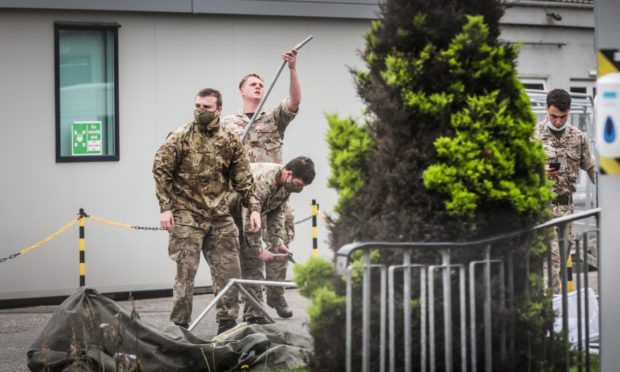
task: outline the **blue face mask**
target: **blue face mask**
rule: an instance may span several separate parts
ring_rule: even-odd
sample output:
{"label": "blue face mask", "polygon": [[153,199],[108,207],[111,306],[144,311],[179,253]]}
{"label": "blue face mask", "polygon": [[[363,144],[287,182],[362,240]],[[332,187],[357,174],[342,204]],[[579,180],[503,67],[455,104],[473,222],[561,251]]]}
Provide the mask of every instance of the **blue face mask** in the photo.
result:
{"label": "blue face mask", "polygon": [[566,123],[562,126],[563,127],[557,128],[549,121],[546,121],[546,124],[549,129],[557,132],[562,131],[568,126],[568,122],[564,122]]}

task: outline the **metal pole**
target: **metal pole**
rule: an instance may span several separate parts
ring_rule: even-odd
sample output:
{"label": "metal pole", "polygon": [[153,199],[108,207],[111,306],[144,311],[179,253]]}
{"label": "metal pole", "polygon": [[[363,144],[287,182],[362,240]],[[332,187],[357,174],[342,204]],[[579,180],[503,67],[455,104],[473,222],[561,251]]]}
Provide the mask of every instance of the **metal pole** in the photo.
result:
{"label": "metal pole", "polygon": [[197,325],[213,306],[215,306],[221,297],[234,285],[235,281],[235,279],[231,279],[225,287],[220,291],[218,293],[215,297],[194,321],[192,322],[188,328],[189,331],[192,331]]}
{"label": "metal pole", "polygon": [[[568,339],[569,326],[568,325],[568,287],[567,274],[568,234],[567,223],[562,223],[559,227],[559,231],[561,238],[559,246],[560,260],[561,293],[562,311],[562,334]],[[568,342],[565,347],[566,348],[564,361],[566,370],[569,370],[569,357]]]}
{"label": "metal pole", "polygon": [[465,266],[459,265],[459,285],[460,315],[461,351],[461,372],[467,372],[467,339],[466,330],[467,326],[466,319],[466,289]]}
{"label": "metal pole", "polygon": [[420,308],[421,313],[420,318],[421,327],[420,325],[421,359],[421,371],[427,371],[427,333],[426,329],[427,323],[427,303],[426,290],[427,286],[426,277],[426,273],[424,265],[420,265],[420,299],[421,303]]}
{"label": "metal pole", "polygon": [[265,317],[271,323],[275,323],[274,319],[270,316],[260,303],[240,284],[236,282],[236,285],[239,290],[242,294],[246,296],[246,297]]}
{"label": "metal pole", "polygon": [[363,332],[362,337],[362,345],[363,359],[362,372],[370,372],[370,339],[371,335],[370,324],[370,302],[371,282],[370,253],[367,248],[363,253],[363,287],[362,302],[363,300],[362,309],[362,328]]}
{"label": "metal pole", "polygon": [[381,297],[380,308],[380,366],[380,372],[385,372],[386,341],[386,308],[387,306],[386,301],[387,269],[384,265],[381,268],[381,286],[380,293]]}
{"label": "metal pole", "polygon": [[435,265],[428,266],[428,285],[429,291],[428,295],[429,329],[429,341],[430,363],[430,371],[433,372],[436,370],[435,355],[435,328],[434,299],[434,275]]}
{"label": "metal pole", "polygon": [[449,372],[453,370],[452,339],[452,315],[451,292],[450,254],[449,250],[441,250],[442,261],[443,279],[442,278],[443,292],[443,300],[444,304],[443,308],[444,316],[444,351],[445,371]]}
{"label": "metal pole", "polygon": [[353,267],[349,266],[347,269],[346,296],[346,372],[352,372],[352,298],[353,294],[352,287],[352,273]]}
{"label": "metal pole", "polygon": [[485,259],[486,263],[484,267],[484,287],[485,291],[484,296],[484,328],[485,350],[485,370],[488,372],[492,372],[492,334],[491,311],[491,273],[490,250],[490,246],[485,247]]}
{"label": "metal pole", "polygon": [[476,317],[475,284],[475,268],[476,264],[472,261],[469,265],[469,289],[470,311],[470,337],[471,359],[471,369],[473,372],[477,372],[477,353],[476,330]]}
{"label": "metal pole", "polygon": [[[584,310],[585,320],[585,366],[587,372],[591,371],[590,370],[590,358],[589,351],[590,353],[589,340],[589,299],[589,263],[586,258],[586,267],[584,279],[584,288],[585,286],[584,300],[586,305]],[[584,255],[587,259],[588,245],[589,247],[588,238],[588,233],[584,231],[583,236],[583,245]],[[598,250],[597,256],[600,254]],[[601,267],[598,264],[597,267]],[[597,241],[599,240],[597,236]],[[599,274],[600,277],[600,271]]]}
{"label": "metal pole", "polygon": [[[253,115],[245,130],[241,136],[241,141],[243,142],[249,130],[253,124],[260,113],[263,106],[272,89],[280,75],[287,62],[283,61],[277,72],[274,77],[269,87],[265,93]],[[312,34],[305,39],[294,47],[292,48],[299,51],[302,47],[313,38]]]}
{"label": "metal pole", "polygon": [[395,372],[395,356],[396,352],[395,347],[395,317],[394,284],[394,271],[396,267],[393,266],[388,269],[388,314],[389,318],[388,322],[389,342],[389,372]]}
{"label": "metal pole", "polygon": [[[228,283],[220,292],[219,290],[215,297],[194,321],[189,326],[188,330],[192,330],[210,310],[233,285],[243,284],[254,285],[274,286],[283,287],[290,287],[288,288],[296,287],[295,283],[280,281],[282,282],[274,281],[259,280],[243,279],[238,279],[232,278]],[[248,297],[253,298],[252,295]],[[268,319],[270,317],[267,315]]]}
{"label": "metal pole", "polygon": [[573,266],[579,269],[574,270],[576,277],[576,282],[577,310],[577,335],[578,333],[577,342],[577,371],[580,372],[582,371],[582,364],[583,364],[581,352],[582,350],[582,315],[581,276],[583,272],[583,262],[581,256],[580,240],[576,238],[575,242],[576,252],[576,261]]}
{"label": "metal pole", "polygon": [[412,366],[411,349],[411,307],[410,303],[411,299],[411,269],[409,265],[411,264],[411,256],[408,250],[403,253],[403,262],[405,266],[404,273],[403,304],[404,320],[404,345],[405,371],[411,371]]}
{"label": "metal pole", "polygon": [[515,342],[515,323],[514,300],[514,278],[513,255],[511,250],[506,256],[508,281],[508,300],[510,313],[509,346],[509,355],[512,362],[514,362]]}

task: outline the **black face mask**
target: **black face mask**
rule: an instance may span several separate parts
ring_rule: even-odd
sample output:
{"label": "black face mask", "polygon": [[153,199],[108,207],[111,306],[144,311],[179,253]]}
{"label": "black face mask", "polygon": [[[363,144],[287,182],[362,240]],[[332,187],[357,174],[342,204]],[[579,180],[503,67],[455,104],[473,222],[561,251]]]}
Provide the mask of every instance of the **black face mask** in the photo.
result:
{"label": "black face mask", "polygon": [[201,107],[194,110],[194,118],[196,123],[199,127],[204,128],[208,130],[216,127],[216,125],[210,126],[208,125],[215,120],[219,116],[215,112],[209,111]]}
{"label": "black face mask", "polygon": [[300,193],[303,189],[304,186],[298,186],[293,184],[292,181],[292,175],[291,177],[291,182],[285,182],[284,185],[285,190],[289,192],[290,193]]}

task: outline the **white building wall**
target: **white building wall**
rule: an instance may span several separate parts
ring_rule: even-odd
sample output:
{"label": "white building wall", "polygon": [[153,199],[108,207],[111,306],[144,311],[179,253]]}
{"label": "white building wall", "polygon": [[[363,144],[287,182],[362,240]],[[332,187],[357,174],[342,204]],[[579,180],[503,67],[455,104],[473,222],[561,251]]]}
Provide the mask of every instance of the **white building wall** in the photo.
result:
{"label": "white building wall", "polygon": [[[186,8],[167,10],[187,13],[147,13],[134,8],[132,12],[18,9],[44,7],[43,1],[15,2],[15,9],[0,8],[0,127],[0,167],[5,170],[0,185],[0,243],[0,258],[8,256],[47,236],[73,218],[81,206],[92,215],[135,225],[157,226],[159,214],[151,172],[153,155],[168,133],[192,118],[194,93],[202,87],[215,87],[223,92],[225,115],[241,109],[237,88],[238,80],[248,71],[259,72],[269,83],[280,64],[280,53],[312,34],[315,38],[301,50],[298,64],[304,99],[299,114],[286,133],[284,152],[285,160],[301,154],[313,157],[317,166],[317,177],[313,185],[291,199],[298,219],[310,216],[310,200],[316,197],[322,210],[329,213],[336,200],[336,193],[325,185],[329,174],[325,112],[359,116],[362,108],[346,66],[360,66],[362,62],[356,52],[364,46],[363,34],[369,29],[369,19],[352,19],[189,14]],[[119,23],[120,162],[56,163],[54,136],[55,121],[53,25],[55,21]],[[572,4],[553,4],[521,0],[511,4],[502,20],[502,39],[522,44],[518,63],[519,77],[545,79],[548,89],[593,83],[590,72],[596,68],[592,7]],[[167,233],[161,232],[125,230],[88,220],[86,231],[86,283],[103,291],[141,290],[171,288],[175,266],[167,255]],[[0,300],[68,294],[78,285],[78,229],[74,227],[58,238],[27,254],[0,264]],[[304,261],[312,254],[310,222],[297,226],[297,236],[292,248],[297,260]],[[288,72],[286,68],[266,105],[274,105],[288,94]],[[329,256],[326,225],[319,219],[319,254]],[[207,265],[203,260],[196,285],[210,285]],[[550,11],[562,15],[561,22],[546,16]],[[95,2],[117,10],[120,3]],[[159,2],[172,6],[202,3]],[[360,12],[347,11],[353,18]],[[0,6],[10,6],[0,0]]]}
{"label": "white building wall", "polygon": [[[81,206],[90,214],[111,220],[137,225],[158,226],[159,213],[151,171],[154,154],[169,132],[193,119],[193,97],[200,88],[213,87],[222,91],[225,115],[242,108],[237,88],[239,79],[248,71],[259,72],[269,84],[281,62],[280,53],[312,34],[315,38],[301,50],[298,61],[303,97],[300,113],[285,134],[285,160],[301,154],[314,158],[317,168],[317,179],[303,193],[292,197],[297,219],[309,216],[311,199],[317,199],[322,210],[329,213],[336,200],[336,193],[325,185],[328,175],[325,112],[337,112],[343,115],[359,115],[362,108],[346,66],[359,66],[362,62],[355,52],[364,46],[363,34],[369,27],[369,20],[357,20],[105,12],[0,10],[0,105],[2,133],[0,137],[0,169],[4,170],[0,187],[0,222],[0,258],[8,256],[42,239],[72,219]],[[119,22],[119,56],[120,162],[55,163],[54,40],[54,21]],[[86,283],[102,291],[119,291],[171,288],[174,276],[174,264],[167,256],[167,233],[123,229],[86,220]],[[78,285],[78,225],[56,239],[24,255],[0,264],[0,300],[70,294]],[[297,226],[297,236],[292,248],[297,260],[304,261],[311,255],[311,224],[307,222]],[[286,68],[267,102],[271,106],[288,95],[288,72]],[[319,254],[329,256],[327,228],[319,221]],[[210,285],[208,268],[203,259],[196,285]]]}
{"label": "white building wall", "polygon": [[[594,85],[596,65],[596,55],[594,45],[594,19],[592,5],[564,3],[554,3],[535,1],[511,1],[501,22],[501,38],[507,41],[520,44],[520,52],[517,66],[520,78],[533,80],[537,79],[545,81],[547,90],[558,88],[568,90],[572,87],[587,87],[590,94]],[[552,15],[561,19],[555,20]]]}

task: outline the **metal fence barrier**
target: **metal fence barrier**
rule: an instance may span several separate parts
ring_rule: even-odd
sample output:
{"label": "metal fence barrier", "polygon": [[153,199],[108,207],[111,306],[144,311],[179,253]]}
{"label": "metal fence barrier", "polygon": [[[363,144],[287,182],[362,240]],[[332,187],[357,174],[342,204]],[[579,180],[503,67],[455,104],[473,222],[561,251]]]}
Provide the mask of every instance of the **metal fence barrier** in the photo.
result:
{"label": "metal fence barrier", "polygon": [[[505,363],[515,354],[515,337],[514,320],[501,319],[497,311],[511,311],[515,305],[515,285],[514,252],[501,244],[511,239],[523,238],[534,232],[557,227],[559,239],[561,292],[561,331],[568,335],[569,327],[567,259],[571,253],[569,249],[568,224],[574,221],[594,218],[598,227],[599,208],[548,221],[532,228],[515,231],[476,241],[462,242],[364,242],[347,244],[337,251],[336,268],[338,274],[346,277],[346,371],[352,371],[353,344],[361,342],[361,371],[367,372],[371,370],[371,343],[378,343],[378,360],[373,359],[374,370],[385,371],[387,360],[389,371],[413,371],[413,338],[420,343],[418,363],[421,371],[435,371],[438,358],[442,358],[446,371],[458,370],[465,371],[494,371],[494,361]],[[597,235],[597,230],[584,231],[581,239],[576,241],[573,256],[576,280],[577,311],[577,370],[590,370],[588,266],[584,257],[589,248],[591,235]],[[396,284],[395,271],[403,271],[402,287],[403,327],[402,352],[404,365],[396,365]],[[360,267],[353,264],[351,254],[362,250],[361,309],[353,309],[354,285],[353,272]],[[378,335],[371,334],[371,293],[377,294],[376,283],[371,280],[372,270],[380,272],[379,288]],[[371,251],[402,253],[402,264],[394,265],[371,262]],[[443,303],[443,317],[435,313],[435,280],[441,278],[441,296]],[[412,301],[418,301],[419,325],[412,334]],[[455,249],[467,251],[472,258],[455,262],[451,261]],[[444,350],[437,350],[437,325],[443,323]],[[458,313],[453,310],[452,300],[453,280],[458,288]],[[424,251],[433,258],[412,263],[412,255]],[[552,283],[551,256],[549,247],[547,258],[547,283]],[[455,315],[459,322],[458,335],[453,335],[453,319]],[[493,355],[493,341],[499,340],[499,355]],[[417,271],[419,289],[413,286],[412,273]],[[354,330],[361,330],[361,340],[353,337]],[[361,324],[354,324],[355,313],[358,317],[361,310]],[[566,350],[565,370],[569,370],[568,350]],[[455,350],[454,351],[455,336],[460,348]],[[477,294],[483,298],[482,304],[476,300]],[[492,287],[499,293],[492,297]],[[482,308],[482,314],[478,315],[476,308]],[[480,343],[477,338],[481,332],[483,338]],[[412,289],[417,290],[417,296],[412,296]],[[548,349],[553,349],[552,337]],[[521,247],[530,246],[527,240]],[[481,325],[484,331],[477,333]]]}

